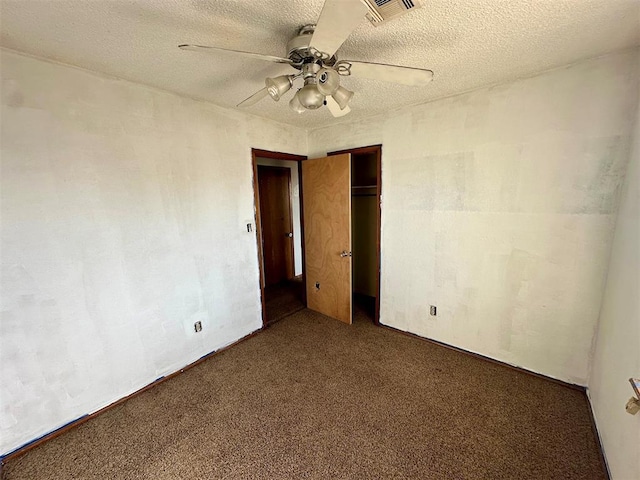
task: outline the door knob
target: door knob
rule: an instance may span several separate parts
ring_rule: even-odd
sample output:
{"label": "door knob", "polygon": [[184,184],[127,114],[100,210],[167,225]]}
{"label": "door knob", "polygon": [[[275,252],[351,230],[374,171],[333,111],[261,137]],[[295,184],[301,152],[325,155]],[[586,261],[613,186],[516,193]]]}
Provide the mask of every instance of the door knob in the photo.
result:
{"label": "door knob", "polygon": [[293,233],[292,232],[289,232],[285,233],[285,236],[289,238],[292,238],[293,237]]}
{"label": "door knob", "polygon": [[340,253],[341,258],[342,257],[351,257],[352,255],[352,253],[351,252],[343,251]]}

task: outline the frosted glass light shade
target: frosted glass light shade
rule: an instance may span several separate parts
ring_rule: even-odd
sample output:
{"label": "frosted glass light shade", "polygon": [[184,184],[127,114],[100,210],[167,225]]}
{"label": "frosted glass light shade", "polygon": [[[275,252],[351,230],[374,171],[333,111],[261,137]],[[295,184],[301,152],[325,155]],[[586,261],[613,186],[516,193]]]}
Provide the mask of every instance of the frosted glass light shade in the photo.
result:
{"label": "frosted glass light shade", "polygon": [[318,90],[317,85],[313,84],[307,84],[299,90],[296,95],[299,99],[300,103],[307,109],[314,110],[321,107],[324,103],[324,95]]}
{"label": "frosted glass light shade", "polygon": [[324,96],[333,95],[340,86],[340,77],[339,73],[335,70],[328,68],[321,68],[316,75],[318,89]]}
{"label": "frosted glass light shade", "polygon": [[265,83],[267,90],[272,99],[278,102],[282,95],[288,91],[292,87],[293,83],[293,76],[282,75],[274,78],[266,78]]}
{"label": "frosted glass light shade", "polygon": [[341,110],[344,110],[353,96],[354,92],[348,90],[343,87],[338,87],[338,89],[331,95],[336,101],[340,107]]}
{"label": "frosted glass light shade", "polygon": [[306,109],[300,102],[299,96],[299,92],[298,90],[289,103],[289,105],[292,110],[299,114],[303,113],[307,110]]}

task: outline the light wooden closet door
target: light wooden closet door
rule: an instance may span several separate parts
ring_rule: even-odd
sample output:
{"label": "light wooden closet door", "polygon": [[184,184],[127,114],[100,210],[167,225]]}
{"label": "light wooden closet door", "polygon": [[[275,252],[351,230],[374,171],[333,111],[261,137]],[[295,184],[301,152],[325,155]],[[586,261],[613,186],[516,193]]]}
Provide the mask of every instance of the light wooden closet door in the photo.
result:
{"label": "light wooden closet door", "polygon": [[302,161],[302,184],[304,211],[305,265],[307,292],[307,306],[311,309],[351,325],[352,317],[352,272],[351,239],[351,163],[350,153],[328,157]]}

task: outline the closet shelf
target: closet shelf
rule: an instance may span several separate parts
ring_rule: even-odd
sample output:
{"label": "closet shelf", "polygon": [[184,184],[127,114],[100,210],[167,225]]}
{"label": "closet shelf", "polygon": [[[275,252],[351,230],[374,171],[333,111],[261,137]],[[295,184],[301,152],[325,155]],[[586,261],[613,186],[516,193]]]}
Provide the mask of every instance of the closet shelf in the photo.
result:
{"label": "closet shelf", "polygon": [[369,196],[373,197],[377,196],[377,185],[362,185],[352,186],[352,197],[362,197]]}

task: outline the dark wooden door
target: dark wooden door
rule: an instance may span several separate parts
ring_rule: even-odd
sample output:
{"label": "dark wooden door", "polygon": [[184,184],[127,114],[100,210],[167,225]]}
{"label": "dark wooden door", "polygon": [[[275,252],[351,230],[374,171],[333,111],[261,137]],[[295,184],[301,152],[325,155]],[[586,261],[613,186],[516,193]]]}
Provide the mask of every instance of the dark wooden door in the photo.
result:
{"label": "dark wooden door", "polygon": [[258,183],[262,232],[265,286],[269,286],[294,277],[293,258],[293,232],[290,195],[291,172],[289,168],[265,166],[258,165]]}
{"label": "dark wooden door", "polygon": [[307,304],[309,308],[351,325],[352,319],[351,207],[351,159],[349,153],[324,158],[305,160],[302,164],[302,187],[304,203],[305,270],[306,274]]}

